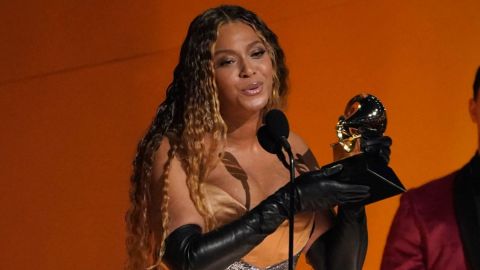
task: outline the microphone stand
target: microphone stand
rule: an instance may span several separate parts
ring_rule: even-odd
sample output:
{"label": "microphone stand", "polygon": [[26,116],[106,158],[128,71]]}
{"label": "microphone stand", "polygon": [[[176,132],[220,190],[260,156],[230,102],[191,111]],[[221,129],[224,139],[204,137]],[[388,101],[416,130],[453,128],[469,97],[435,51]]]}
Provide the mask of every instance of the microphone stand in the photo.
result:
{"label": "microphone stand", "polygon": [[294,205],[295,197],[294,199],[295,193],[294,181],[295,177],[295,163],[291,149],[290,145],[285,137],[282,136],[281,139],[282,145],[288,155],[289,159],[289,163],[290,185],[290,191],[289,189],[290,197],[290,208],[288,220],[289,220],[289,239],[288,262],[288,270],[294,270],[293,254],[294,232],[294,226],[295,204]]}
{"label": "microphone stand", "polygon": [[[265,125],[258,130],[257,134],[260,143],[264,149],[271,153],[276,153],[283,164],[289,169],[290,179],[290,188],[289,192],[290,198],[290,208],[288,220],[289,220],[289,240],[288,263],[288,269],[293,270],[294,266],[293,257],[294,229],[295,202],[295,189],[294,185],[295,171],[295,163],[289,142],[287,140],[289,132],[288,122],[286,117],[282,111],[273,109],[266,114],[264,119]],[[288,153],[290,164],[286,164],[285,158],[283,150]]]}

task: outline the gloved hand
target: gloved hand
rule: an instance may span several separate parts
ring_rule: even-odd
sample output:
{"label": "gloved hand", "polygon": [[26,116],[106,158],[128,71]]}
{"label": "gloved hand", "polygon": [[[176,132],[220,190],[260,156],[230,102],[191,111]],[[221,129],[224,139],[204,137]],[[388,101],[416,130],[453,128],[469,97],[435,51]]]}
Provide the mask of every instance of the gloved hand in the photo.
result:
{"label": "gloved hand", "polygon": [[[268,235],[275,231],[282,222],[290,215],[290,190],[293,186],[289,182],[240,218],[207,233],[202,234],[200,227],[194,224],[187,224],[171,232],[165,241],[166,245],[164,260],[168,267],[173,270],[186,269],[224,269],[234,262],[239,260],[262,241]],[[314,210],[321,208],[327,209],[334,205],[359,201],[368,197],[368,187],[346,184],[333,180],[333,176],[342,170],[342,165],[337,165],[331,168],[327,168],[303,174],[296,178],[293,187],[295,193],[294,197],[295,212]]]}
{"label": "gloved hand", "polygon": [[390,147],[392,143],[392,139],[387,136],[370,136],[366,134],[364,136],[363,133],[360,142],[360,146],[362,151],[369,155],[375,155],[380,156],[388,165],[390,158],[390,154],[391,152]]}
{"label": "gloved hand", "polygon": [[296,178],[295,185],[299,205],[296,210],[296,212],[307,210],[314,211],[320,209],[328,209],[336,205],[350,203],[355,203],[367,198],[369,195],[369,187],[367,186],[342,183],[333,179],[343,168],[342,164],[338,164],[328,168],[323,168],[320,170],[307,172]]}

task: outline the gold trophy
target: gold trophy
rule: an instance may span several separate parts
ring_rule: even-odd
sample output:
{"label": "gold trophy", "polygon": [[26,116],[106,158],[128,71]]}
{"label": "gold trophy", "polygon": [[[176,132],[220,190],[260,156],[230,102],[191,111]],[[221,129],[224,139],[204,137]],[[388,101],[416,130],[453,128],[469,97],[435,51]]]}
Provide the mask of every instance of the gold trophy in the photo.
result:
{"label": "gold trophy", "polygon": [[340,163],[344,166],[340,176],[340,180],[354,184],[366,185],[370,187],[370,197],[361,203],[367,204],[399,194],[406,190],[394,172],[381,157],[364,153],[361,150],[361,137],[367,137],[382,136],[386,129],[387,123],[386,111],[379,99],[372,95],[366,94],[359,94],[351,99],[347,104],[344,113],[339,119],[336,126],[337,136],[339,141],[331,145],[333,150],[334,162],[328,166]]}

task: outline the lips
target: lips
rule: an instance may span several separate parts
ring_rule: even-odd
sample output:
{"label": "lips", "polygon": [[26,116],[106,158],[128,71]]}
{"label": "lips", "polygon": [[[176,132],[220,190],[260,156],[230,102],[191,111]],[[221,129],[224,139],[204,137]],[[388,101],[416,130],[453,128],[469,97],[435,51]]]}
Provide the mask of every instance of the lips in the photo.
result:
{"label": "lips", "polygon": [[244,88],[242,89],[242,93],[249,96],[257,95],[259,93],[263,90],[263,82],[257,81],[259,82],[254,82],[250,84],[249,84]]}

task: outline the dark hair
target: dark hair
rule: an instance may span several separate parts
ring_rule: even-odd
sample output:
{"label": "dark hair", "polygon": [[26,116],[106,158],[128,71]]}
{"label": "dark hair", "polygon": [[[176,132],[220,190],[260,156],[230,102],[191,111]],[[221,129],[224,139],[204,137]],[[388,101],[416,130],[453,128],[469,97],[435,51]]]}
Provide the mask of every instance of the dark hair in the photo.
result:
{"label": "dark hair", "polygon": [[[221,145],[226,136],[226,127],[220,114],[212,61],[212,48],[216,40],[219,27],[224,24],[237,21],[247,24],[256,32],[265,44],[270,55],[274,69],[273,92],[266,109],[282,107],[287,91],[287,71],[283,51],[280,47],[276,36],[256,14],[238,6],[220,6],[208,10],[196,17],[190,24],[187,35],[181,47],[179,61],[174,71],[173,81],[168,87],[165,101],[160,105],[148,130],[138,145],[137,153],[133,163],[133,174],[131,178],[130,200],[131,204],[126,216],[127,230],[127,269],[144,269],[153,264],[153,268],[159,265],[163,252],[168,220],[168,174],[172,158],[179,155],[187,177],[187,183],[193,203],[204,219],[207,229],[215,222],[208,212],[201,184],[206,175],[213,150]],[[161,187],[160,205],[155,206],[161,208],[161,230],[155,232],[157,237],[153,237],[150,222],[149,212],[152,206],[150,201],[152,181],[151,177],[155,154],[166,134],[171,138],[167,162],[163,165],[164,171],[159,180]],[[207,150],[203,140],[207,133],[213,134],[214,142]]]}
{"label": "dark hair", "polygon": [[473,96],[475,100],[477,98],[480,87],[480,66],[477,70],[473,86]]}

